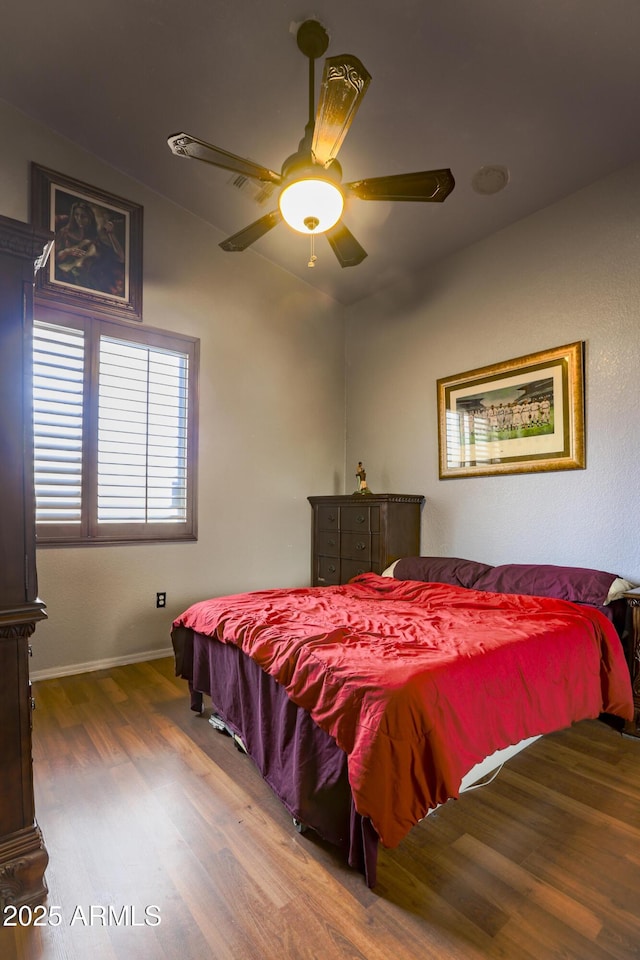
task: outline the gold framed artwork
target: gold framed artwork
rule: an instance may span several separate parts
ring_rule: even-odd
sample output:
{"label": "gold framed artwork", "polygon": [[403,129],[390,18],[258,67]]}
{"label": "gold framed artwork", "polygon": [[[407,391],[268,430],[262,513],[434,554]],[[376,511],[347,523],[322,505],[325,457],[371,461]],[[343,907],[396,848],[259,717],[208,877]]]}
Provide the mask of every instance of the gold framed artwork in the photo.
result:
{"label": "gold framed artwork", "polygon": [[439,479],[575,469],[585,468],[584,399],[584,341],[574,343],[437,380],[439,463]]}
{"label": "gold framed artwork", "polygon": [[31,218],[35,225],[52,231],[55,236],[54,247],[45,269],[40,270],[36,276],[36,296],[39,300],[64,306],[71,310],[142,321],[142,207],[82,182],[32,163],[31,168]]}

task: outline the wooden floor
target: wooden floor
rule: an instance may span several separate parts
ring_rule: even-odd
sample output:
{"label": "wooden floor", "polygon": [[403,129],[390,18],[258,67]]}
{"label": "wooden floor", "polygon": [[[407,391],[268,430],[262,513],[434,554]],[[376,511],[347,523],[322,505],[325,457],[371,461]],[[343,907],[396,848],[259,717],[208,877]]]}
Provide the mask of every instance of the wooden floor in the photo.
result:
{"label": "wooden floor", "polygon": [[247,757],[205,721],[189,712],[186,684],[174,678],[171,659],[35,684],[34,761],[38,818],[49,853],[49,925],[0,929],[1,960],[339,960],[473,960],[490,957],[505,960],[627,960],[640,957],[640,740],[628,740],[596,721],[542,739],[508,764],[493,783],[443,807],[414,829],[397,850],[381,852],[375,893],[314,835],[300,836]]}

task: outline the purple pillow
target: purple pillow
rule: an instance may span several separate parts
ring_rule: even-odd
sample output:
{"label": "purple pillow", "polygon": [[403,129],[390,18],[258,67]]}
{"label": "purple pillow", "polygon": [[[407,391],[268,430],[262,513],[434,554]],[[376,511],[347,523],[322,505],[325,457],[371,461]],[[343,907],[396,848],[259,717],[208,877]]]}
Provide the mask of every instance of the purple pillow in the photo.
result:
{"label": "purple pillow", "polygon": [[479,577],[472,585],[474,589],[493,592],[543,596],[575,602],[601,606],[605,603],[610,588],[617,575],[587,568],[532,564],[507,564],[491,568]]}
{"label": "purple pillow", "polygon": [[399,559],[394,569],[393,575],[395,579],[442,583],[470,588],[475,586],[475,582],[478,578],[492,570],[491,566],[483,563],[450,557],[408,557]]}

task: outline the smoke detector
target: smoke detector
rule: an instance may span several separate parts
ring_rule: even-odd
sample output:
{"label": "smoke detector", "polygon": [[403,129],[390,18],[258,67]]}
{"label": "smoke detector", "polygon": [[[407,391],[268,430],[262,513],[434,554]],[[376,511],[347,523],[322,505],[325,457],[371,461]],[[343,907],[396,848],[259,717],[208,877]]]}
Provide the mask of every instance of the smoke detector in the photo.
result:
{"label": "smoke detector", "polygon": [[508,167],[500,165],[487,165],[480,168],[472,177],[471,184],[475,192],[481,195],[493,195],[504,189],[508,184],[510,177]]}

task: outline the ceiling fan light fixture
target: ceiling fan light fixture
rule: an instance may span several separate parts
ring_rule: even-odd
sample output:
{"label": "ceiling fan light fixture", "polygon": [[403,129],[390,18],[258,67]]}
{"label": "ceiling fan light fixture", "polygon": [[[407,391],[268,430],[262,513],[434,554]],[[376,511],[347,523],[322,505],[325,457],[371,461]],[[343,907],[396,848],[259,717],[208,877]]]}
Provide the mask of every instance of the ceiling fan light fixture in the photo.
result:
{"label": "ceiling fan light fixture", "polygon": [[342,215],[344,204],[344,198],[342,192],[336,183],[316,176],[297,179],[286,185],[280,193],[279,207],[284,219],[294,230],[307,235],[311,233],[318,234],[324,233],[336,224]]}
{"label": "ceiling fan light fixture", "polygon": [[242,252],[284,220],[291,228],[310,237],[311,247],[310,267],[315,263],[314,236],[323,233],[342,268],[356,266],[368,255],[341,219],[346,195],[351,200],[441,202],[450,194],[456,183],[449,168],[369,178],[342,184],[342,171],[337,155],[371,80],[371,76],[358,58],[350,54],[326,58],[317,105],[315,97],[315,60],[326,52],[329,40],[326,29],[318,21],[309,20],[294,25],[299,49],[309,61],[308,120],[297,150],[284,161],[280,173],[183,132],[168,137],[169,148],[177,156],[193,158],[231,172],[242,180],[250,179],[262,185],[261,192],[279,189],[278,207],[221,242],[219,246],[227,252]]}

